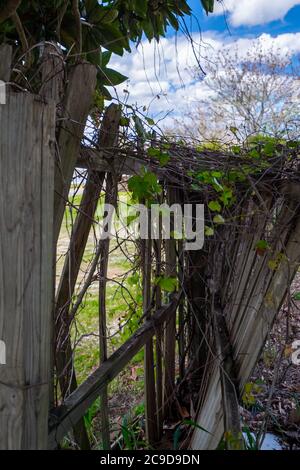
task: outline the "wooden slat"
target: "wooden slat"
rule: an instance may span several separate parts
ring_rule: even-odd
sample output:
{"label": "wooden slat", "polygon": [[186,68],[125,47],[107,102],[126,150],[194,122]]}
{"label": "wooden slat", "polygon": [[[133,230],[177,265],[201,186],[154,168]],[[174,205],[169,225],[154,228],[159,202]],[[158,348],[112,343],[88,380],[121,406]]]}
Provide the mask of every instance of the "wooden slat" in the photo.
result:
{"label": "wooden slat", "polygon": [[49,432],[49,447],[54,448],[57,444],[78,421],[97,398],[104,387],[116,377],[144,345],[148,339],[154,335],[157,328],[175,312],[182,294],[181,292],[173,296],[171,303],[163,307],[148,321],[142,326],[115,352],[82,384],[66,399],[64,403],[52,413]]}
{"label": "wooden slat", "polygon": [[88,63],[77,63],[71,70],[68,76],[68,80],[65,92],[65,97],[62,104],[63,114],[60,121],[61,123],[58,134],[57,148],[58,148],[55,171],[55,185],[54,208],[55,221],[54,222],[54,242],[58,240],[62,221],[72,179],[79,153],[87,118],[92,104],[93,95],[96,84],[96,68]]}
{"label": "wooden slat", "polygon": [[[179,306],[178,311],[178,332],[179,330],[178,339],[178,344],[179,366],[179,372],[180,380],[183,380],[185,373],[185,322],[184,313],[185,315],[184,306],[184,299],[182,299]],[[184,243],[182,240],[178,240],[178,277],[179,285],[182,286],[184,282]]]}
{"label": "wooden slat", "polygon": [[[157,419],[157,438],[160,439],[162,435],[163,429],[163,352],[164,348],[163,337],[163,327],[159,326],[156,331],[156,341],[155,345],[156,357],[156,372],[155,377],[156,381]],[[162,252],[162,219],[161,214],[159,214],[158,239],[154,241],[154,245],[156,257],[156,265],[155,274],[157,278],[161,276]],[[156,310],[160,310],[162,303],[162,293],[161,289],[158,284],[156,287],[155,303],[156,301]]]}
{"label": "wooden slat", "polygon": [[[64,343],[69,352],[65,357],[64,351],[62,351],[58,348],[56,361],[58,369],[58,376],[61,377],[60,383],[63,398],[68,391],[73,391],[76,386],[76,379],[72,379],[73,369],[71,362],[71,345],[70,340],[65,341],[66,337],[69,333],[69,323],[68,318],[70,303],[73,296],[88,237],[93,223],[103,183],[105,176],[104,172],[96,173],[91,171],[88,175],[79,209],[72,232],[68,253],[67,253],[56,296],[56,325],[57,337],[61,335]],[[104,149],[114,145],[118,136],[118,132],[120,116],[120,107],[112,103],[108,108],[103,119],[99,135],[99,143]],[[66,373],[66,378],[62,377]],[[72,380],[74,383],[70,386]],[[63,330],[67,327],[67,331]]]}
{"label": "wooden slat", "polygon": [[[155,375],[154,370],[153,338],[152,337],[147,340],[145,346],[144,357],[145,381],[144,385],[145,395],[145,406],[146,428],[146,436],[148,443],[152,446],[157,440],[157,422],[156,415],[157,411],[156,400]],[[150,213],[148,209],[148,239],[141,240],[143,255],[142,259],[143,267],[143,313],[146,321],[151,320],[151,280],[152,276],[151,255],[152,246],[151,233],[151,222]]]}
{"label": "wooden slat", "polygon": [[6,364],[0,366],[0,449],[43,449],[47,447],[47,439],[50,367],[50,340],[52,297],[52,259],[54,156],[53,152],[55,136],[55,108],[53,104],[46,104],[31,95],[23,94],[8,94],[6,105],[0,105],[0,233],[0,339],[6,343]]}
{"label": "wooden slat", "polygon": [[11,72],[12,52],[12,46],[11,46],[7,44],[3,44],[1,45],[0,46],[0,80],[4,82],[8,82],[10,79]]}
{"label": "wooden slat", "polygon": [[[76,220],[72,231],[68,254],[67,253],[56,297],[56,310],[55,314],[56,322],[56,335],[60,340],[63,345],[57,344],[56,359],[57,374],[59,379],[62,396],[65,397],[77,388],[77,383],[75,371],[73,366],[72,347],[69,332],[70,325],[69,312],[70,303],[73,296],[88,237],[93,224],[103,183],[105,176],[105,172],[97,172],[89,171]],[[98,143],[103,149],[113,147],[117,141],[120,117],[121,111],[119,106],[115,104],[111,104],[107,109],[103,118],[99,134]],[[85,449],[89,447],[88,439],[83,421],[78,423],[74,431],[75,438],[81,449]]]}
{"label": "wooden slat", "polygon": [[[173,395],[175,384],[175,358],[176,336],[176,316],[169,319],[165,326],[165,349],[164,358],[165,362],[164,366],[164,418],[172,416],[172,409]],[[173,235],[174,229],[174,214],[171,213],[170,220],[170,231],[171,235],[170,239],[166,240],[166,271],[165,275],[168,277],[177,277],[177,265],[176,242]],[[176,190],[168,185],[167,188],[167,204],[171,207],[176,201]]]}
{"label": "wooden slat", "polygon": [[[99,266],[99,339],[100,365],[106,361],[108,356],[107,343],[107,329],[106,306],[106,291],[108,268],[109,256],[110,238],[105,238],[102,242],[102,249]],[[106,385],[101,392],[100,397],[101,430],[101,432],[103,449],[108,450],[110,449],[110,434],[109,423],[108,400],[108,390]],[[118,188],[118,179],[115,179],[111,173],[107,175],[106,182],[106,187],[105,204],[113,206],[116,210],[117,206]],[[110,221],[108,220],[106,225],[103,228],[104,232],[109,232],[110,228],[109,225]]]}
{"label": "wooden slat", "polygon": [[239,407],[239,392],[236,377],[236,369],[233,357],[233,353],[226,323],[223,313],[219,307],[215,305],[214,312],[214,321],[215,325],[214,329],[216,340],[218,354],[220,372],[222,397],[222,407],[224,419],[224,430],[227,435],[226,444],[228,450],[240,450],[244,448],[241,427]]}
{"label": "wooden slat", "polygon": [[57,105],[61,101],[63,92],[65,64],[63,56],[55,44],[48,43],[44,46],[44,50],[42,60],[42,85],[38,94],[46,99],[54,101]]}
{"label": "wooden slat", "polygon": [[[230,330],[230,337],[234,340],[233,357],[236,367],[236,375],[239,388],[238,392],[241,393],[245,384],[249,379],[261,352],[276,315],[280,308],[300,264],[300,218],[298,208],[298,200],[287,199],[282,208],[281,215],[273,229],[274,243],[274,253],[283,252],[284,256],[278,268],[274,272],[267,266],[271,255],[264,257],[257,265],[257,269],[252,271],[250,286],[251,296],[241,311],[237,311],[230,325],[233,331],[237,321],[239,326],[234,335]],[[215,449],[224,431],[223,415],[224,411],[222,407],[220,374],[217,357],[215,363],[210,379],[209,387],[205,395],[203,404],[198,417],[197,422],[212,434],[207,434],[197,430],[194,433],[191,445],[193,449]],[[216,398],[212,403],[212,394]]]}
{"label": "wooden slat", "polygon": [[[105,151],[83,147],[82,146],[76,165],[78,168],[94,170],[95,171],[114,172],[115,174],[126,175],[131,175],[140,174],[146,165],[148,169],[149,169],[157,174],[158,176],[162,177],[168,172],[157,164],[152,164],[142,159],[128,155],[125,158],[124,155],[120,150],[112,148]],[[115,156],[113,166],[110,162],[111,155]]]}

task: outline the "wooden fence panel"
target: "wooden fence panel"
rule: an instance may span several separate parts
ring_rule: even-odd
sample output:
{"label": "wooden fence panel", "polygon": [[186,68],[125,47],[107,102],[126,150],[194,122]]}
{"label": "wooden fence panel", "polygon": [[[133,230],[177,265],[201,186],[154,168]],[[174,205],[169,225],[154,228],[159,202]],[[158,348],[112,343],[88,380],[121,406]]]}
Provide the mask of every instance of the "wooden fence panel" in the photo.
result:
{"label": "wooden fence panel", "polygon": [[[297,194],[297,189],[295,194],[286,199],[279,218],[273,228],[274,240],[273,244],[274,252],[284,254],[280,263],[275,270],[270,269],[268,262],[271,258],[272,252],[260,259],[250,273],[246,262],[245,267],[248,279],[247,284],[237,283],[241,289],[251,291],[244,304],[241,304],[231,317],[228,327],[233,349],[232,357],[235,367],[237,383],[237,393],[241,393],[254,368],[276,316],[285,298],[292,281],[300,264],[300,223]],[[200,412],[197,421],[199,425],[206,429],[209,433],[196,429],[191,444],[192,449],[215,449],[220,441],[226,427],[226,418],[224,424],[224,397],[221,392],[220,369],[224,368],[224,364],[220,363],[220,358],[216,356],[214,365],[210,373],[208,389],[204,395]],[[253,254],[251,250],[247,255],[250,263],[253,264]],[[238,330],[235,325],[239,325]]]}
{"label": "wooden fence panel", "polygon": [[50,365],[50,334],[52,299],[52,255],[54,160],[55,108],[53,104],[46,104],[29,94],[13,94],[7,96],[7,105],[0,105],[0,126],[1,130],[0,153],[0,337],[6,346],[6,364],[0,365],[0,449],[38,449],[47,448]]}
{"label": "wooden fence panel", "polygon": [[170,303],[164,306],[157,312],[146,322],[117,350],[90,375],[87,380],[80,385],[65,401],[63,404],[53,411],[51,418],[49,434],[49,447],[54,448],[57,444],[78,421],[97,398],[110,381],[111,382],[139,351],[149,339],[153,337],[159,327],[172,316],[175,315],[178,303],[182,295],[182,291],[174,295]]}

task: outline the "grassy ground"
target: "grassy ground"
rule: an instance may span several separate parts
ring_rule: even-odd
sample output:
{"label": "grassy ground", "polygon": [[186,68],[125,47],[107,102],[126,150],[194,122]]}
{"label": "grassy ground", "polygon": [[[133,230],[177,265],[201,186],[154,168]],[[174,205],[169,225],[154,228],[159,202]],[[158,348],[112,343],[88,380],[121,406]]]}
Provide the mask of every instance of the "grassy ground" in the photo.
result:
{"label": "grassy ground", "polygon": [[[115,350],[137,329],[142,312],[142,300],[139,276],[131,271],[133,266],[118,246],[116,239],[112,239],[110,245],[110,253],[109,261],[106,304],[107,302],[108,349],[110,354]],[[89,289],[72,327],[72,341],[76,345],[74,360],[78,383],[82,383],[99,365],[99,316],[98,293],[99,284],[97,280],[92,283]],[[143,356],[143,351],[140,351],[127,367],[109,386],[109,403],[112,435],[112,439],[121,431],[123,417],[141,412],[143,408],[142,400],[144,383]],[[81,199],[82,194],[76,194],[71,199],[71,205],[67,208],[58,244],[57,285],[62,270],[70,239],[70,235]],[[99,236],[99,227],[95,226],[89,237],[75,291],[79,292],[94,255],[96,244],[96,240]],[[101,424],[97,416],[99,409],[99,401],[96,401],[85,417],[86,422],[96,447],[101,446],[100,439]],[[128,202],[128,194],[124,192],[119,192],[119,208],[126,216],[126,206]],[[103,212],[104,195],[102,195],[97,208],[95,219],[101,221]],[[133,260],[134,254],[134,242],[127,242],[122,246]]]}

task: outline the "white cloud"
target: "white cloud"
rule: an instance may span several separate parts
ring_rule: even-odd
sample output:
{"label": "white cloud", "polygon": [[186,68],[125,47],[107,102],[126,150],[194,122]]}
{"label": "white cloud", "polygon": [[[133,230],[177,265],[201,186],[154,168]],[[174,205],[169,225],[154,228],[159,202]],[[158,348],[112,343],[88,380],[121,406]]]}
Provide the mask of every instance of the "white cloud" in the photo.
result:
{"label": "white cloud", "polygon": [[236,41],[211,32],[203,35],[201,44],[195,44],[195,55],[189,41],[184,37],[162,39],[159,44],[144,42],[136,49],[120,58],[115,56],[111,63],[112,67],[129,77],[129,81],[117,87],[118,98],[124,100],[128,95],[122,92],[127,88],[129,92],[129,104],[137,103],[140,107],[150,105],[150,114],[155,117],[171,112],[177,117],[184,114],[188,105],[206,96],[210,91],[206,84],[206,79],[195,81],[189,69],[197,64],[196,57],[200,57],[200,62],[205,71],[206,60],[214,60],[219,49],[227,49],[234,54],[237,50],[240,58],[245,58],[257,42],[264,51],[272,48],[275,52],[279,47],[282,55],[300,53],[300,33],[287,33],[273,37],[265,33],[257,38],[240,38]]}
{"label": "white cloud", "polygon": [[237,27],[243,25],[251,26],[264,24],[276,20],[282,20],[291,8],[297,5],[300,5],[300,0],[226,0],[220,3],[216,3],[215,12],[217,14],[223,14],[224,10],[229,13],[229,20],[232,25]]}

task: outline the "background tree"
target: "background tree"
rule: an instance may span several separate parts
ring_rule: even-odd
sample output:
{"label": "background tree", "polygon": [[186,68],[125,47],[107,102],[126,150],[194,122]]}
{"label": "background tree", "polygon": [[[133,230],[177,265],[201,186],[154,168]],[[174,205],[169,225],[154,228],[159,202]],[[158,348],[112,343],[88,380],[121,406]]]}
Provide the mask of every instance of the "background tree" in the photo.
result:
{"label": "background tree", "polygon": [[299,133],[299,117],[300,107],[298,66],[289,54],[285,54],[279,49],[271,48],[266,51],[261,44],[257,44],[248,51],[247,56],[241,57],[237,49],[233,50],[228,48],[218,51],[214,60],[207,60],[205,67],[206,76],[203,80],[203,73],[196,67],[191,69],[192,76],[197,80],[201,80],[206,90],[206,97],[189,108],[183,122],[175,125],[176,132],[195,138],[207,140],[227,140],[235,135],[242,140],[253,135],[264,134],[276,137],[283,137],[296,138]]}

